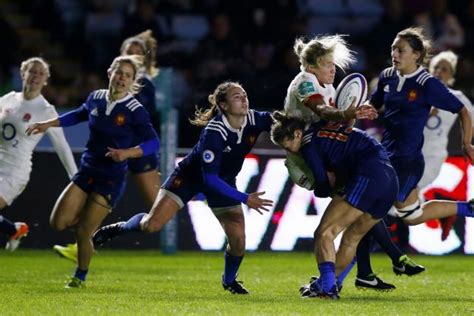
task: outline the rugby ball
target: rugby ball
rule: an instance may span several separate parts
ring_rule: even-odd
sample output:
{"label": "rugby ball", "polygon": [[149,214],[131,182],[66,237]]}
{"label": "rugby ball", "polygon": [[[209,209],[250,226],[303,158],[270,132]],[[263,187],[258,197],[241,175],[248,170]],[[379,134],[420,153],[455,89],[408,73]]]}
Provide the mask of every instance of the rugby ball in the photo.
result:
{"label": "rugby ball", "polygon": [[358,73],[352,73],[347,76],[341,81],[336,90],[336,99],[335,103],[337,108],[343,110],[350,106],[355,98],[355,106],[357,107],[361,105],[366,100],[367,96],[367,83],[366,79],[362,74]]}

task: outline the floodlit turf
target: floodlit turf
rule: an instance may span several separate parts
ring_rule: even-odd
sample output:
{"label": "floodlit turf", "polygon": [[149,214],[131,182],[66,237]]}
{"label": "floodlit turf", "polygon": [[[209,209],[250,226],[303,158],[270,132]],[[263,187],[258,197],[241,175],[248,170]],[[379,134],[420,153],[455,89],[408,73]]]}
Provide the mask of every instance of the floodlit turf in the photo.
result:
{"label": "floodlit turf", "polygon": [[110,314],[117,315],[186,315],[190,314],[211,315],[221,314],[232,315],[254,315],[258,314],[275,315],[353,315],[361,314],[372,315],[409,315],[474,314],[474,257],[463,256],[433,257],[415,256],[416,261],[427,266],[427,271],[418,277],[396,277],[391,271],[391,265],[386,257],[379,255],[373,257],[373,267],[385,281],[396,284],[397,289],[390,293],[379,293],[357,290],[354,286],[354,273],[347,278],[339,301],[299,298],[298,287],[317,271],[311,253],[249,253],[242,264],[240,277],[252,294],[245,296],[233,295],[223,290],[220,283],[224,256],[220,253],[194,252],[168,256],[153,251],[100,251],[93,259],[86,289],[63,289],[64,281],[74,268],[71,262],[59,258],[51,251],[20,250],[14,253],[0,252],[0,315],[51,315],[55,314],[82,315]]}

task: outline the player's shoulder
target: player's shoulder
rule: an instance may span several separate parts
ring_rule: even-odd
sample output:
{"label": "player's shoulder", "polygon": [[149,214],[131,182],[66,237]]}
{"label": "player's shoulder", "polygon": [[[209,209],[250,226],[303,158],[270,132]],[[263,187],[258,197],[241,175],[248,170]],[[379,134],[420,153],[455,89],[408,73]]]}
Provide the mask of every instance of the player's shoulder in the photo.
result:
{"label": "player's shoulder", "polygon": [[107,89],[98,89],[100,90],[95,90],[90,93],[89,98],[92,100],[105,100],[107,95]]}
{"label": "player's shoulder", "polygon": [[449,91],[456,97],[466,106],[472,107],[473,106],[471,101],[469,99],[461,90],[458,90],[452,89],[450,87]]}
{"label": "player's shoulder", "polygon": [[432,83],[436,84],[441,83],[439,80],[429,73],[426,69],[423,68],[419,70],[417,74],[413,77],[418,84],[423,87],[428,86],[428,83]]}
{"label": "player's shoulder", "polygon": [[388,67],[381,71],[380,75],[380,79],[387,79],[395,76],[396,75],[396,71],[394,67],[392,66],[393,67]]}
{"label": "player's shoulder", "polygon": [[129,110],[129,111],[134,112],[140,109],[144,109],[142,104],[134,97],[130,94],[129,94],[121,100],[117,101],[122,104],[123,104],[123,106]]}
{"label": "player's shoulder", "polygon": [[314,133],[315,133],[315,129],[313,127],[308,129],[304,132],[302,139],[301,146],[304,147],[312,141]]}
{"label": "player's shoulder", "polygon": [[12,91],[0,97],[0,99],[4,100],[13,98],[18,97],[20,96],[21,92]]}
{"label": "player's shoulder", "polygon": [[204,129],[205,134],[212,135],[217,135],[225,141],[227,140],[229,133],[229,132],[223,120],[222,115],[223,114],[219,114],[215,116],[215,117],[211,119]]}

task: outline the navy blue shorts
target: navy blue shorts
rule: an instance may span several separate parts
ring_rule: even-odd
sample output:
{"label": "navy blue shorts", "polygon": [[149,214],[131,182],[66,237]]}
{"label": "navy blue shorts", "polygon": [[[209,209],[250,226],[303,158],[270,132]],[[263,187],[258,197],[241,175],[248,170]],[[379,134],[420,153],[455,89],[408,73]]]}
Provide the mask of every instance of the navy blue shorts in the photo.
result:
{"label": "navy blue shorts", "polygon": [[[205,189],[202,177],[194,177],[187,175],[185,175],[177,168],[165,181],[161,188],[171,192],[179,197],[184,204],[191,200],[195,196],[200,193],[204,194],[210,208],[217,208],[241,205],[241,202],[227,197],[213,191]],[[224,181],[234,188],[236,188],[235,179],[231,181]]]}
{"label": "navy blue shorts", "polygon": [[396,172],[398,178],[399,184],[399,193],[397,197],[397,201],[404,202],[410,193],[416,188],[424,173],[425,163],[423,158],[410,161],[392,159],[391,162]]}
{"label": "navy blue shorts", "polygon": [[129,159],[128,162],[128,168],[130,172],[135,173],[141,173],[146,172],[152,170],[158,170],[159,168],[159,154],[153,154],[137,158]]}
{"label": "navy blue shorts", "polygon": [[397,198],[398,190],[398,181],[395,171],[388,161],[375,160],[371,160],[358,167],[354,175],[350,176],[346,184],[345,197],[346,201],[354,207],[366,213],[370,214],[375,218],[384,218]]}
{"label": "navy blue shorts", "polygon": [[88,194],[94,192],[100,194],[107,200],[111,207],[115,207],[117,202],[124,192],[126,184],[125,179],[125,172],[121,173],[109,173],[90,168],[81,165],[79,172],[74,175],[71,181]]}

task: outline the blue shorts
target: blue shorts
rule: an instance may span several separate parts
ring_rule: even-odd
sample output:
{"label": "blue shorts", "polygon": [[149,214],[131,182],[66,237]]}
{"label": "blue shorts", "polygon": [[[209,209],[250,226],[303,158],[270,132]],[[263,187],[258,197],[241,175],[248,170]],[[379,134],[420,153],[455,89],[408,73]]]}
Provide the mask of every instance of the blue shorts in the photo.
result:
{"label": "blue shorts", "polygon": [[115,207],[118,200],[122,195],[125,189],[126,182],[125,181],[125,172],[117,173],[119,172],[109,173],[95,169],[83,166],[81,166],[79,172],[74,175],[71,181],[88,194],[94,192],[103,196],[107,201],[111,207]]}
{"label": "blue shorts", "polygon": [[[223,195],[213,191],[205,189],[202,177],[196,177],[185,175],[177,168],[165,181],[161,188],[171,192],[180,198],[183,203],[185,204],[198,194],[202,192],[205,196],[208,204],[210,208],[217,208],[241,205],[241,202],[227,197]],[[235,178],[231,181],[224,181],[235,189],[236,187],[235,182]]]}
{"label": "blue shorts", "polygon": [[381,218],[385,217],[397,197],[398,191],[398,182],[395,171],[387,160],[369,160],[357,168],[355,173],[349,178],[346,184],[345,197],[346,201],[354,207],[366,213],[370,214],[375,218]]}
{"label": "blue shorts", "polygon": [[398,178],[399,184],[399,193],[397,197],[397,201],[404,202],[410,193],[416,188],[424,173],[425,163],[423,158],[410,161],[393,159],[391,161],[392,165],[396,172]]}
{"label": "blue shorts", "polygon": [[151,170],[155,170],[159,169],[159,154],[153,154],[137,158],[129,159],[128,162],[128,168],[130,172],[135,173],[140,173],[147,172]]}

